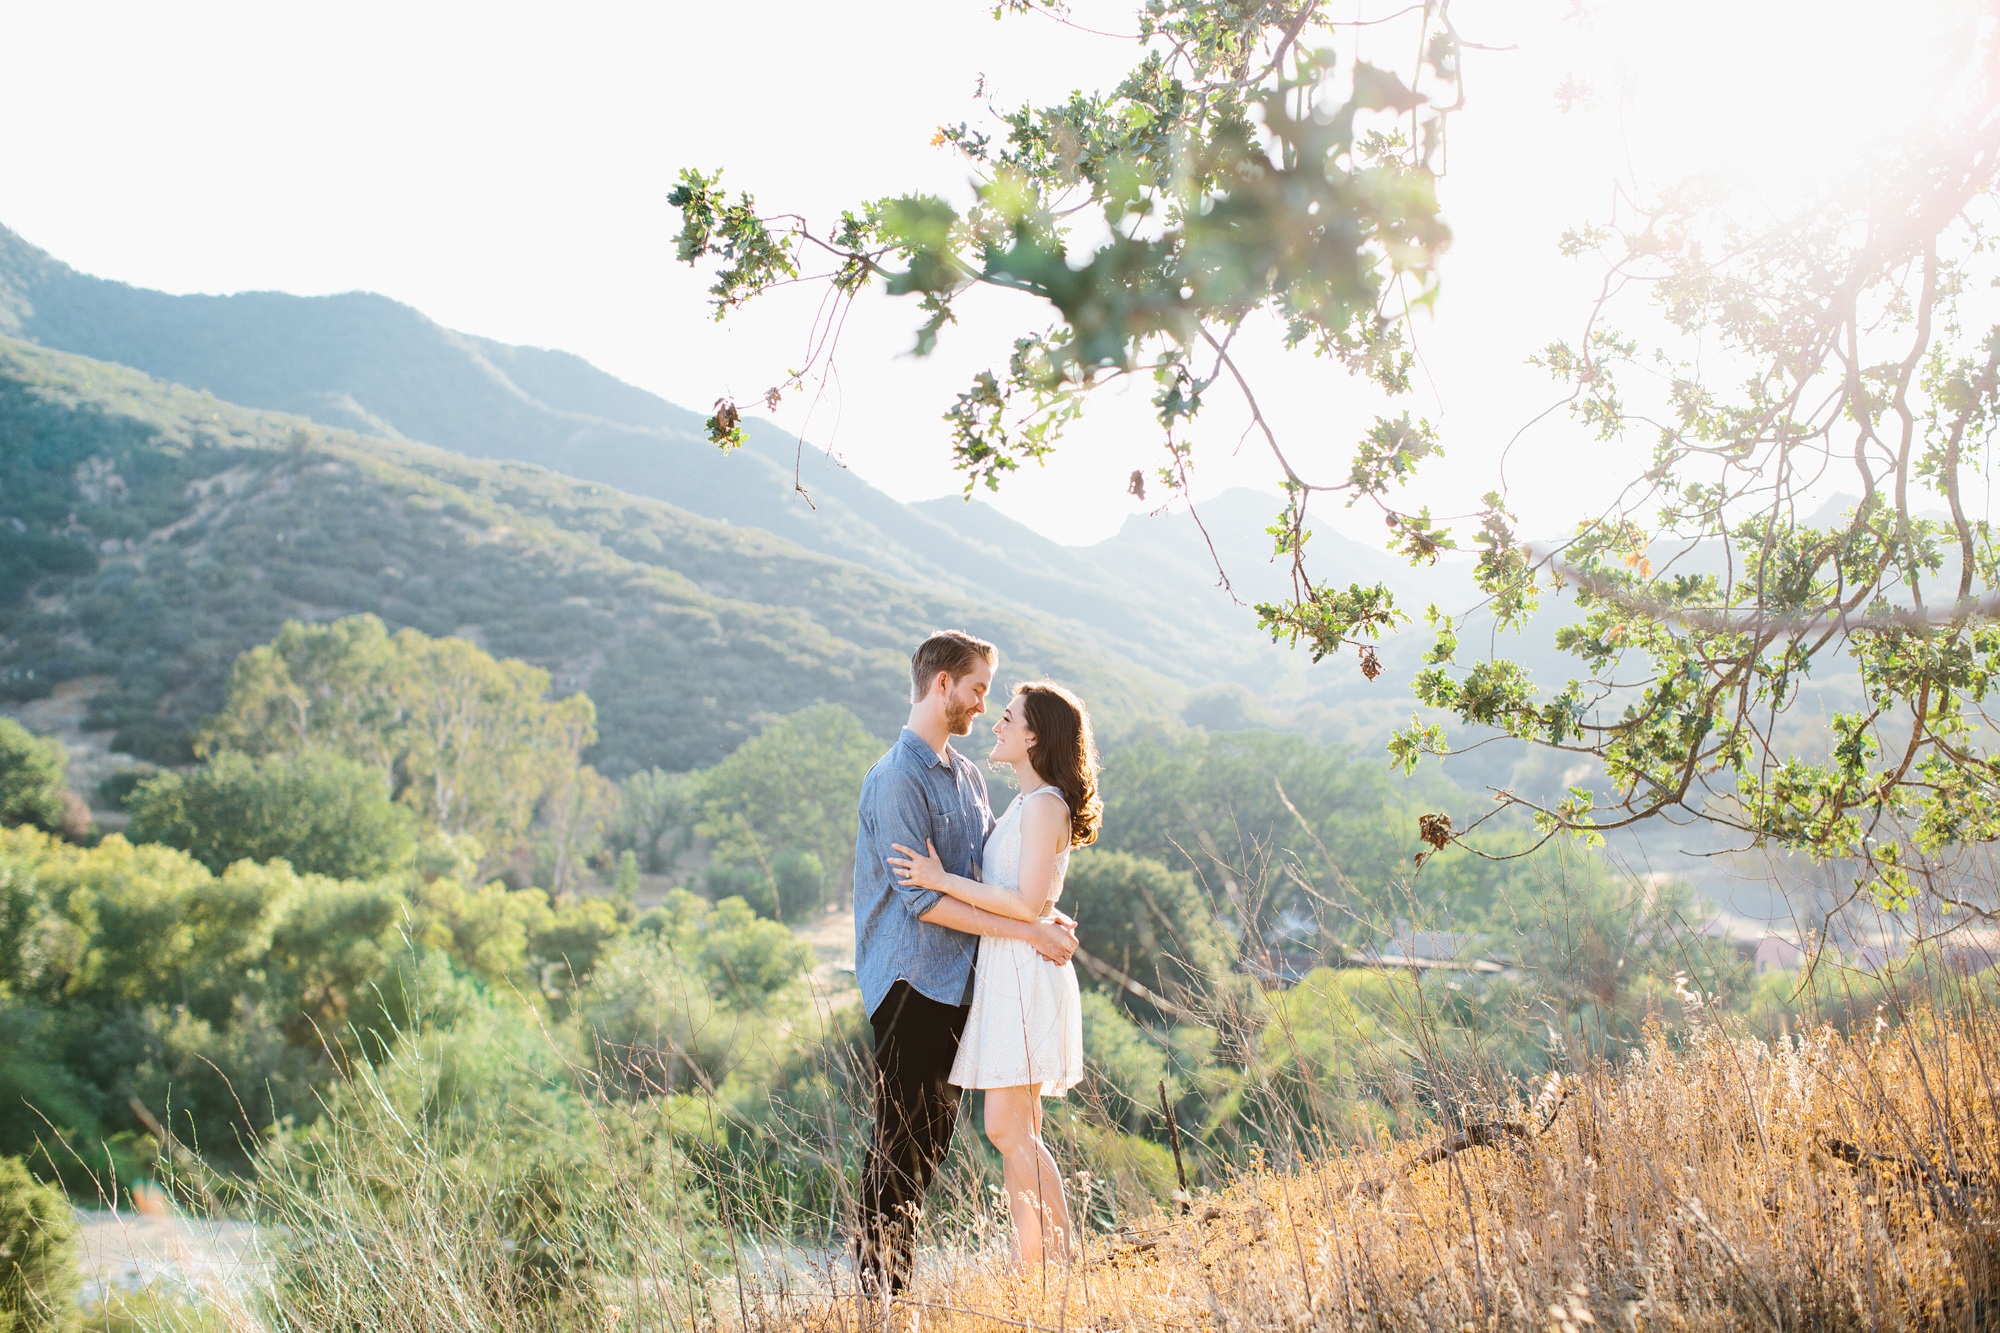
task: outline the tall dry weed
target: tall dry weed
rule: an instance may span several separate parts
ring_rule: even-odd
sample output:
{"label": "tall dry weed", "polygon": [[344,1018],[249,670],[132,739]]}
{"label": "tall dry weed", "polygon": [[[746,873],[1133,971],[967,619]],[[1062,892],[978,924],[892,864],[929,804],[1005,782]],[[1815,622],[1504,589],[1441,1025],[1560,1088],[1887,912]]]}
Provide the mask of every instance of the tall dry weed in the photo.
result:
{"label": "tall dry weed", "polygon": [[[1701,1022],[1677,1045],[1654,1024],[1642,1052],[1616,1069],[1599,1061],[1568,1073],[1565,1099],[1545,1131],[1495,1129],[1470,1135],[1492,1145],[1450,1151],[1445,1131],[1281,1170],[1251,1161],[1227,1187],[1197,1198],[1187,1216],[1157,1215],[1089,1245],[1086,1263],[1019,1281],[985,1266],[927,1279],[891,1323],[941,1333],[996,1329],[1262,1330],[1347,1329],[1992,1329],[2000,1322],[2000,1016],[1983,1000],[1923,1011],[1847,1036],[1832,1030],[1769,1042],[1736,1025]],[[854,1329],[879,1324],[886,1313],[843,1299],[774,1309],[745,1321],[756,1328]]]}

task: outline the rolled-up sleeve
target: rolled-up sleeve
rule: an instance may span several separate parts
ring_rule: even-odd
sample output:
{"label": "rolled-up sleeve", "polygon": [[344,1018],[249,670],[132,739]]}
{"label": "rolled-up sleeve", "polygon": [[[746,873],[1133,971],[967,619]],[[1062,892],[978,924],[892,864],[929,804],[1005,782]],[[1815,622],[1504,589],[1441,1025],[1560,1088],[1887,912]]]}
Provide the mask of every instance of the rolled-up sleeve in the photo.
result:
{"label": "rolled-up sleeve", "polygon": [[919,780],[899,769],[885,766],[872,774],[866,791],[856,863],[866,858],[867,872],[895,894],[896,900],[911,917],[920,919],[944,896],[940,891],[901,885],[887,861],[897,843],[921,852],[932,835],[932,814]]}

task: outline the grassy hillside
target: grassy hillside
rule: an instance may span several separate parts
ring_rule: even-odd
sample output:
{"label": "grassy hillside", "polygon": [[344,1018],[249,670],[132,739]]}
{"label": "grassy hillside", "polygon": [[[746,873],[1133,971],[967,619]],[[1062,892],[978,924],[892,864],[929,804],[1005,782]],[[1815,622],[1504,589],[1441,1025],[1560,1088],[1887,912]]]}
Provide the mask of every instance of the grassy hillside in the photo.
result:
{"label": "grassy hillside", "polygon": [[158,761],[183,759],[192,729],[219,704],[230,662],[292,617],[319,619],[366,611],[431,634],[458,634],[551,669],[560,691],[586,690],[598,704],[601,741],[588,758],[613,776],[655,763],[675,770],[710,763],[735,747],[754,718],[825,701],[848,705],[877,733],[892,733],[905,707],[907,645],[934,625],[957,624],[1002,644],[1005,673],[1046,673],[1075,684],[1111,722],[1156,709],[1172,687],[1142,667],[1093,654],[1016,614],[907,585],[761,534],[522,464],[480,462],[425,446],[315,427],[293,417],[243,408],[119,367],[0,338],[0,694],[22,702],[77,677],[105,677],[86,725],[115,731],[113,748]]}
{"label": "grassy hillside", "polygon": [[[1946,1013],[1922,1009],[1888,1030],[1846,1037],[1829,1027],[1772,1042],[1699,1020],[1682,1043],[1658,1035],[1621,1067],[1579,1061],[1551,1115],[1490,1093],[1416,1135],[1374,1137],[1368,1127],[1299,1123],[1291,1151],[1273,1153],[1195,1197],[1187,1213],[1133,1209],[1088,1244],[1085,1276],[1006,1277],[972,1228],[938,1234],[943,1254],[912,1297],[930,1331],[980,1333],[995,1327],[1266,1331],[1603,1330],[1988,1330],[2000,1305],[2000,1245],[1995,1244],[2000,1157],[1989,1050],[2000,1033],[1990,1001],[1973,996]],[[823,1296],[791,1303],[743,1327],[821,1333],[853,1326],[849,1304]]]}

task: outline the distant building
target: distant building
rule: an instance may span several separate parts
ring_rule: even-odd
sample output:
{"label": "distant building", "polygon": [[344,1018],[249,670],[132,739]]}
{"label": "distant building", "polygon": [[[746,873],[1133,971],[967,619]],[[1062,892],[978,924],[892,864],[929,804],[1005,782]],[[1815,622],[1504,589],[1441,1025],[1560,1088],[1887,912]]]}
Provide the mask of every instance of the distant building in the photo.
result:
{"label": "distant building", "polygon": [[1347,967],[1381,971],[1407,971],[1413,978],[1428,974],[1464,974],[1468,977],[1501,974],[1518,978],[1515,964],[1481,953],[1477,936],[1462,932],[1413,930],[1400,921],[1390,937],[1350,953],[1320,953],[1297,946],[1270,949],[1247,957],[1243,966],[1266,989],[1282,989],[1295,984],[1316,967]]}

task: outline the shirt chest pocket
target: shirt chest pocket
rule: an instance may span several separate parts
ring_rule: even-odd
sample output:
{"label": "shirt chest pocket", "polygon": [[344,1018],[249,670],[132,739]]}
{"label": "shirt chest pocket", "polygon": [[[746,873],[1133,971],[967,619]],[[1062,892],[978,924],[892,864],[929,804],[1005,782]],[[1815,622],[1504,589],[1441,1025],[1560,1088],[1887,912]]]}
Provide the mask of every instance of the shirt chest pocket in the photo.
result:
{"label": "shirt chest pocket", "polygon": [[963,863],[967,822],[963,812],[955,810],[934,810],[932,816],[932,838],[938,855],[945,864],[947,871],[956,873],[956,867]]}
{"label": "shirt chest pocket", "polygon": [[948,873],[965,874],[975,879],[980,877],[984,828],[982,819],[977,812],[962,807],[933,812],[933,836],[939,857]]}

